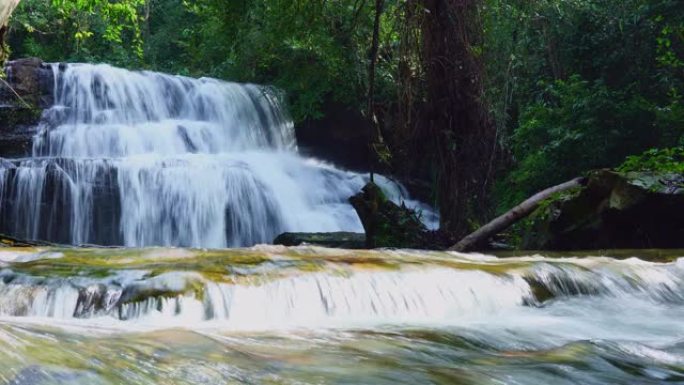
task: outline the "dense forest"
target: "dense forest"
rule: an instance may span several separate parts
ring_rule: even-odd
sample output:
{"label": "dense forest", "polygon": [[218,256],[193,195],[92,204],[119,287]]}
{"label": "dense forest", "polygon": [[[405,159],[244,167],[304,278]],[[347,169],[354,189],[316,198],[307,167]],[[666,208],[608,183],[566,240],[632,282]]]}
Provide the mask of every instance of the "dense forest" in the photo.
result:
{"label": "dense forest", "polygon": [[132,69],[143,69],[272,85],[284,91],[296,126],[326,127],[316,123],[339,111],[369,124],[349,124],[350,135],[361,135],[368,139],[372,170],[400,178],[417,194],[440,208],[442,228],[460,237],[536,192],[598,168],[649,169],[681,172],[684,140],[684,8],[678,0],[478,0],[456,1],[418,0],[254,0],[136,0],[108,1],[22,0],[6,27],[6,50],[11,58],[36,56],[46,61],[105,62]]}

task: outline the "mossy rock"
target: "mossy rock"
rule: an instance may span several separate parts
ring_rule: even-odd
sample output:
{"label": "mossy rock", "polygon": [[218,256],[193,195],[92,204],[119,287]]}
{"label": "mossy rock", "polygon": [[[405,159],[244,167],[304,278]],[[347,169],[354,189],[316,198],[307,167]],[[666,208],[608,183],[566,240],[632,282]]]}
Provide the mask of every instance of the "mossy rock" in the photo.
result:
{"label": "mossy rock", "polygon": [[350,202],[357,212],[366,232],[366,247],[370,248],[381,247],[412,248],[429,248],[429,232],[414,211],[404,206],[400,206],[394,203],[385,196],[380,187],[373,183],[368,183],[362,190],[362,192],[350,198]]}
{"label": "mossy rock", "polygon": [[311,233],[300,233],[286,232],[276,237],[273,243],[277,245],[292,246],[307,245],[311,245],[334,248],[355,249],[361,249],[365,248],[366,239],[365,234],[361,233],[345,232]]}
{"label": "mossy rock", "polygon": [[531,249],[566,250],[622,248],[684,248],[684,192],[682,187],[683,175],[642,172],[621,173],[608,170],[598,170],[589,174],[587,186],[575,190],[563,193],[548,199],[528,218],[518,228],[522,233],[522,248]]}
{"label": "mossy rock", "polygon": [[42,114],[42,109],[32,105],[26,106],[18,106],[0,107],[0,124],[2,128],[9,130],[13,127],[33,125],[37,124]]}

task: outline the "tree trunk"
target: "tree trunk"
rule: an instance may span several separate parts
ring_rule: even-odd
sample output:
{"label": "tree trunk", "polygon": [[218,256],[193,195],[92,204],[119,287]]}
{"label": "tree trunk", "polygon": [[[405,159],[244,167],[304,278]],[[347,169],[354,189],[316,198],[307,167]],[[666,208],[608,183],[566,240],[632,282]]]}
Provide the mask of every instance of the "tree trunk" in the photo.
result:
{"label": "tree trunk", "polygon": [[20,0],[0,0],[0,67],[4,61],[7,51],[4,42],[5,35],[7,30],[10,17],[14,10],[18,5]]}
{"label": "tree trunk", "polygon": [[516,222],[532,213],[539,205],[543,201],[556,193],[568,190],[583,185],[584,178],[577,178],[556,186],[549,188],[538,193],[524,201],[517,206],[465,237],[455,245],[448,250],[463,252],[470,251],[490,238],[509,227]]}
{"label": "tree trunk", "polygon": [[469,232],[471,223],[483,220],[485,216],[495,150],[495,129],[483,100],[481,50],[482,28],[479,22],[480,0],[421,0],[425,9],[425,15],[422,28],[423,36],[423,53],[427,82],[428,106],[428,129],[434,141],[433,145],[437,166],[437,198],[441,216],[441,229],[461,238]]}
{"label": "tree trunk", "polygon": [[383,4],[384,0],[375,0],[375,14],[372,41],[370,56],[368,88],[367,112],[368,116],[371,120],[373,131],[370,136],[371,142],[369,146],[370,156],[370,179],[372,183],[374,181],[375,161],[376,155],[374,150],[375,144],[379,139],[377,118],[374,111],[375,76],[379,44],[379,37],[380,19],[382,12]]}

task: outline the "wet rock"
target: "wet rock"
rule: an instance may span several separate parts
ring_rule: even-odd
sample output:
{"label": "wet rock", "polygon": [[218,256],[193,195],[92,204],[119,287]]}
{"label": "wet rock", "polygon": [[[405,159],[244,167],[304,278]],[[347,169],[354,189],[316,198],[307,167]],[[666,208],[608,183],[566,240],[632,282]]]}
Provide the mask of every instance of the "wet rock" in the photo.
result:
{"label": "wet rock", "polygon": [[[75,184],[74,180],[87,180],[90,186],[90,197],[92,204],[88,209],[88,220],[90,234],[84,237],[86,242],[103,246],[123,245],[123,236],[120,229],[121,201],[116,168],[107,163],[95,163],[85,168],[73,159],[63,158],[53,158],[34,160],[0,160],[0,194],[3,198],[0,202],[0,232],[30,242],[45,240],[59,244],[74,244],[73,215],[74,205],[78,203],[80,193]],[[35,201],[24,199],[27,193],[35,197]]]}
{"label": "wet rock", "polygon": [[53,101],[54,76],[51,68],[35,57],[8,62],[5,68],[7,80],[0,83],[0,157],[23,157],[30,154],[32,139],[36,132],[36,127],[40,119],[43,109],[52,105]]}
{"label": "wet rock", "polygon": [[413,210],[397,205],[387,198],[378,186],[373,183],[368,183],[362,190],[362,192],[348,199],[359,216],[366,232],[366,247],[370,248],[381,247],[414,248],[430,248],[430,244],[427,229]]}
{"label": "wet rock", "polygon": [[23,157],[27,156],[31,153],[32,143],[32,139],[36,132],[36,125],[38,124],[41,114],[41,110],[36,108],[19,106],[0,106],[0,156],[12,158]]}
{"label": "wet rock", "polygon": [[569,250],[623,248],[680,248],[684,246],[684,175],[640,172],[620,173],[608,170],[599,170],[590,174],[587,186],[553,197],[539,207],[524,223],[522,247],[528,249]]}
{"label": "wet rock", "polygon": [[[8,62],[5,67],[5,72],[7,75],[7,82],[13,89],[9,89],[4,83],[0,90],[0,99],[4,104],[17,105],[17,94],[27,103],[36,108],[46,108],[51,106],[53,102],[54,75],[51,67],[37,58],[26,58]],[[20,99],[18,102],[23,103]]]}
{"label": "wet rock", "polygon": [[103,284],[94,284],[90,286],[79,290],[79,296],[74,316],[80,318],[87,318],[91,317],[98,312],[104,310],[109,310],[107,307],[108,302],[106,298],[108,288]]}
{"label": "wet rock", "polygon": [[0,233],[0,248],[7,247],[19,247],[42,246],[54,246],[56,245],[51,243],[40,241],[23,240],[4,234]]}
{"label": "wet rock", "polygon": [[311,245],[335,248],[352,249],[363,249],[365,246],[365,234],[361,233],[345,232],[313,233],[293,233],[285,232],[274,239],[273,244],[288,246]]}

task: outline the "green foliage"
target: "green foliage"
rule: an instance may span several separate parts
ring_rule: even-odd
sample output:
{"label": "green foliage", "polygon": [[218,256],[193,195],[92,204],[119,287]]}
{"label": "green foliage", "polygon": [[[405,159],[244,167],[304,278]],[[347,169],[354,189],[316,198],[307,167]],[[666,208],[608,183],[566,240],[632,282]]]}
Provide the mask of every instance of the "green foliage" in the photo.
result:
{"label": "green foliage", "polygon": [[50,61],[105,61],[122,65],[140,64],[143,55],[139,13],[138,9],[143,6],[146,0],[124,0],[120,1],[100,0],[22,0],[11,21],[12,29],[10,40],[14,57],[29,56],[37,56]]}
{"label": "green foliage", "polygon": [[643,152],[650,147],[674,147],[684,139],[684,106],[681,95],[684,91],[684,72],[681,63],[684,58],[684,41],[683,37],[684,9],[678,0],[576,0],[568,1],[552,0],[516,1],[490,0],[488,4],[486,29],[489,79],[487,94],[499,127],[501,142],[510,156],[510,165],[496,187],[499,210],[503,210],[539,190],[579,175],[590,169],[618,166],[626,156]]}
{"label": "green foliage", "polygon": [[[271,84],[286,91],[289,99],[292,114],[296,121],[322,117],[326,103],[335,102],[361,109],[363,105],[367,84],[368,51],[372,34],[372,7],[364,1],[351,0],[329,1],[310,1],[258,0],[249,2],[233,0],[202,0],[196,1],[164,0],[152,11],[150,40],[145,44],[152,67],[196,75],[207,75],[231,80]],[[378,68],[379,98],[392,92],[386,90],[392,87],[391,66],[381,59]],[[382,30],[383,44],[387,46],[392,38],[389,23],[384,19]]]}
{"label": "green foliage", "polygon": [[[500,149],[506,156],[496,188],[498,210],[503,211],[541,189],[565,181],[594,168],[619,166],[628,155],[638,154],[650,148],[670,148],[684,145],[684,8],[679,0],[484,0],[482,11],[484,40],[472,49],[484,59],[486,74],[485,97],[496,124]],[[12,18],[10,41],[14,57],[37,56],[49,61],[102,61],[125,67],[150,69],[193,76],[209,76],[236,81],[271,84],[285,91],[295,121],[320,118],[331,103],[365,112],[368,69],[375,2],[357,0],[23,0]],[[376,71],[376,105],[384,110],[386,145],[377,153],[386,162],[404,168],[427,180],[433,173],[429,146],[406,146],[411,141],[430,143],[425,137],[432,134],[416,133],[425,116],[411,109],[399,111],[402,105],[422,106],[426,93],[420,25],[424,12],[420,1],[386,0],[380,27],[379,61]],[[426,157],[401,152],[408,148],[420,148]]]}
{"label": "green foliage", "polygon": [[655,116],[654,107],[641,96],[622,91],[612,91],[600,82],[587,82],[575,75],[566,81],[559,80],[546,85],[545,98],[529,106],[521,113],[520,124],[512,136],[512,149],[519,166],[509,174],[509,183],[519,187],[523,196],[572,178],[589,169],[615,166],[627,156],[658,144],[661,136],[658,127],[652,127]]}
{"label": "green foliage", "polygon": [[[147,67],[151,69],[194,76],[209,76],[237,81],[270,84],[286,91],[295,121],[322,117],[328,103],[335,103],[361,110],[365,109],[370,45],[374,11],[373,2],[362,0],[316,1],[254,0],[123,0],[23,0],[14,18],[10,45],[14,48],[14,57],[37,56],[48,61],[101,61],[131,68]],[[380,27],[380,56],[376,71],[376,98],[385,102],[396,97],[396,86],[394,80],[397,64],[393,56],[398,38],[396,31],[399,1],[387,0]]]}
{"label": "green foliage", "polygon": [[565,203],[575,199],[584,191],[581,185],[565,191],[558,192],[539,203],[538,207],[533,213],[514,224],[505,234],[506,241],[517,249],[522,249],[526,243],[533,239],[538,239],[544,236],[547,230],[546,226],[552,219],[558,215],[560,207]]}
{"label": "green foliage", "polygon": [[651,149],[640,155],[629,156],[617,169],[620,172],[637,172],[642,171],[664,173],[673,173],[684,174],[684,147],[673,147],[675,148],[657,149]]}

